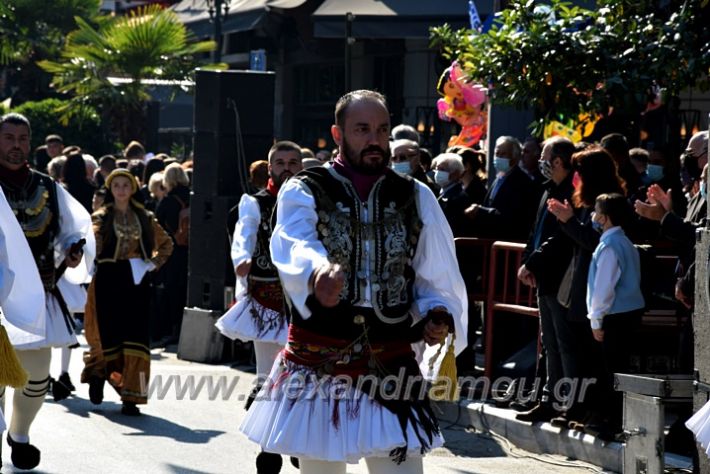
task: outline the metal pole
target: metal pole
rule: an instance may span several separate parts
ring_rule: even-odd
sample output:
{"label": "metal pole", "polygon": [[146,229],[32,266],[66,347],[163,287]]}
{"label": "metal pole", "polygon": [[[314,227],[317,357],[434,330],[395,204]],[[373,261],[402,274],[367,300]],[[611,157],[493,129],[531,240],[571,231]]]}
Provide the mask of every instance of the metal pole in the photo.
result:
{"label": "metal pole", "polygon": [[352,44],[354,43],[354,39],[352,36],[352,23],[355,16],[350,12],[346,13],[345,33],[345,82],[344,80],[345,88],[345,92],[349,92],[352,88],[351,81],[351,76]]}
{"label": "metal pole", "polygon": [[214,40],[216,43],[216,48],[213,52],[213,62],[217,63],[221,62],[222,49],[223,45],[222,24],[222,6],[223,0],[215,0],[214,3],[215,7],[214,28]]}

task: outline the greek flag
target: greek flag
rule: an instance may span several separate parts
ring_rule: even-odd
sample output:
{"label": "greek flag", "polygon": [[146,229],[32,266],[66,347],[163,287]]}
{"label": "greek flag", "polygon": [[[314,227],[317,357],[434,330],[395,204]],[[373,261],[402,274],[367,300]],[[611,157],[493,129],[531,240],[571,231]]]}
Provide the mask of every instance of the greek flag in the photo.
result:
{"label": "greek flag", "polygon": [[475,4],[474,0],[469,0],[469,13],[471,29],[481,32],[483,26]]}

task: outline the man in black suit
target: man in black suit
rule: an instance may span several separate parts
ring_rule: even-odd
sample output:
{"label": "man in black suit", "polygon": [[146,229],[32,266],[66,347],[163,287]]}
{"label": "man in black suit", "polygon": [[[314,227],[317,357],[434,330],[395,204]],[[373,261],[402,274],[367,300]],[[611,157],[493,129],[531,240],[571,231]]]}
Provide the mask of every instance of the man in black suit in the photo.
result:
{"label": "man in black suit", "polygon": [[464,211],[473,201],[465,191],[461,182],[461,178],[464,173],[464,166],[462,158],[458,154],[452,153],[442,153],[435,158],[432,163],[432,168],[434,171],[434,181],[442,188],[437,199],[452,230],[455,238],[461,236],[462,228],[462,224],[465,222]]}
{"label": "man in black suit", "polygon": [[465,214],[471,221],[467,224],[471,231],[468,235],[520,242],[525,241],[530,231],[535,216],[536,204],[540,199],[541,189],[519,166],[522,150],[522,146],[516,138],[509,136],[502,136],[496,141],[494,161],[497,177],[491,186],[482,205],[474,204],[466,209]]}
{"label": "man in black suit", "polygon": [[543,392],[542,402],[529,412],[518,416],[519,420],[532,422],[549,421],[560,414],[564,400],[553,398],[563,393],[556,388],[562,378],[574,379],[579,376],[577,363],[578,355],[575,349],[575,339],[568,323],[566,309],[557,301],[557,292],[572,255],[571,241],[562,238],[554,252],[540,250],[543,243],[559,231],[559,224],[556,217],[548,211],[547,200],[553,198],[561,202],[570,201],[574,190],[572,182],[571,158],[575,150],[574,144],[568,139],[561,137],[552,137],[545,142],[539,163],[541,173],[547,180],[544,184],[545,190],[539,203],[536,220],[531,233],[522,259],[524,263],[518,271],[518,278],[527,285],[536,287],[542,334],[542,342],[546,352],[547,379]]}

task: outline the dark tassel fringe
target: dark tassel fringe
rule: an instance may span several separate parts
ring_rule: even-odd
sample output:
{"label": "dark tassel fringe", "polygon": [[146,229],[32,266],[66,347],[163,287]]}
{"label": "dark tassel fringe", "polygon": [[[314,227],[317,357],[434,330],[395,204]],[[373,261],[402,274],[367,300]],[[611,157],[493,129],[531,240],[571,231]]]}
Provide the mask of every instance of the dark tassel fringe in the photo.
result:
{"label": "dark tassel fringe", "polygon": [[250,307],[251,316],[257,329],[257,337],[261,337],[269,331],[276,328],[281,329],[285,326],[286,320],[286,316],[282,314],[279,314],[275,317],[268,317],[268,309],[265,308],[257,309],[253,301]]}

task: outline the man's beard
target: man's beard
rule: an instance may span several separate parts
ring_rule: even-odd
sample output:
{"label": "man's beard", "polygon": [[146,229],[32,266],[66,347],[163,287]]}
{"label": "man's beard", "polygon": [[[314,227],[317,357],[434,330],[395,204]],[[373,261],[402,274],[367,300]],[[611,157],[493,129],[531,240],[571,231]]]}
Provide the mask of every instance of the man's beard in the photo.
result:
{"label": "man's beard", "polygon": [[[350,166],[359,172],[366,175],[379,175],[388,167],[390,155],[389,153],[389,149],[385,150],[376,145],[371,145],[363,149],[359,154],[355,152],[343,136],[343,148],[341,151],[345,160],[350,164]],[[378,163],[366,163],[364,157],[368,152],[377,152],[381,154],[382,160]]]}
{"label": "man's beard", "polygon": [[269,174],[276,188],[280,188],[289,178],[293,177],[293,173],[289,171],[284,171],[279,175],[277,175],[273,173]]}
{"label": "man's beard", "polygon": [[17,148],[12,148],[6,153],[0,154],[0,162],[3,166],[17,169],[27,161],[27,156],[21,149]]}

